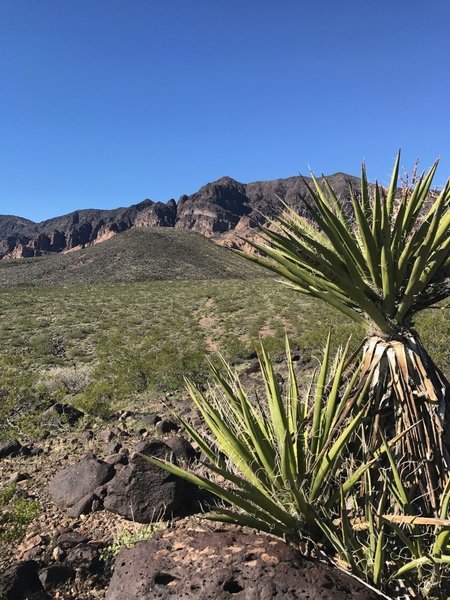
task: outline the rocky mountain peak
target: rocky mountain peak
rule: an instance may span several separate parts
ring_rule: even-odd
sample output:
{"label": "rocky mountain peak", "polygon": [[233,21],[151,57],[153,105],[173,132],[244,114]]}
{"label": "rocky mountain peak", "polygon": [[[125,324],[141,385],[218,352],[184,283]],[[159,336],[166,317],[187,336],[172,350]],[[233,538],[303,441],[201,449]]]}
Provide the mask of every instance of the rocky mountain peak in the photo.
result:
{"label": "rocky mountain peak", "polygon": [[[226,175],[203,186],[196,192],[190,195],[182,195],[177,203],[172,198],[167,204],[146,199],[132,206],[110,210],[86,209],[37,223],[19,217],[0,215],[0,258],[16,258],[34,256],[51,252],[61,252],[96,243],[133,227],[174,227],[193,230],[228,246],[242,245],[235,233],[242,237],[258,224],[282,211],[281,199],[300,213],[308,214],[303,199],[309,194],[303,177],[295,177],[244,184]],[[340,172],[327,178],[345,207],[349,207],[349,180],[356,190],[360,180]]]}

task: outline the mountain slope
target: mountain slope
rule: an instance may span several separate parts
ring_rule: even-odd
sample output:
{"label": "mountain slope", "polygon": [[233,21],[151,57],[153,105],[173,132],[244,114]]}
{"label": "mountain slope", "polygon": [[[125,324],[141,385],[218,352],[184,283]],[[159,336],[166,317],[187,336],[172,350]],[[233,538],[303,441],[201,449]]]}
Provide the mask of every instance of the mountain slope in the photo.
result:
{"label": "mountain slope", "polygon": [[[196,231],[224,245],[239,246],[238,234],[247,233],[259,223],[264,222],[265,217],[272,217],[281,207],[280,198],[296,210],[305,213],[306,208],[302,198],[307,196],[307,188],[302,177],[297,177],[244,184],[229,177],[223,177],[214,182],[209,183],[190,196],[183,195],[177,203],[171,199],[167,204],[146,200],[130,207],[111,210],[81,210],[39,223],[34,223],[18,217],[0,216],[0,258],[18,258],[36,256],[51,252],[59,252],[85,246],[108,238],[117,233],[125,231],[133,227],[172,227]],[[341,173],[327,177],[343,204],[349,203],[348,182],[352,182],[353,188],[358,189],[358,179]]]}
{"label": "mountain slope", "polygon": [[111,238],[103,243],[63,254],[54,254],[38,257],[0,261],[0,287],[23,285],[31,285],[35,286],[107,282],[125,282],[150,280],[223,279],[242,279],[267,276],[263,270],[246,261],[229,250],[218,246],[200,235],[193,232],[170,228],[134,228]]}
{"label": "mountain slope", "polygon": [[38,223],[15,217],[0,215],[0,257],[17,258],[36,256],[50,252],[58,252],[90,244],[98,240],[129,229],[135,225],[144,226],[174,227],[176,212],[176,204],[173,200],[165,204],[148,200],[135,205],[109,210],[89,209],[77,211]]}

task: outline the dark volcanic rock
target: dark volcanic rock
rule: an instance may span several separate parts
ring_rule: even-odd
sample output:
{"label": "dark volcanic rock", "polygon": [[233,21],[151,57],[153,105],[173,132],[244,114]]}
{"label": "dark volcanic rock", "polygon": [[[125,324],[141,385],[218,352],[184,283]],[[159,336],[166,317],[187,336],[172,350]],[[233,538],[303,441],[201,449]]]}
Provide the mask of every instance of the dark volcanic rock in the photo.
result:
{"label": "dark volcanic rock", "polygon": [[69,580],[73,579],[75,576],[75,570],[71,567],[67,565],[61,564],[54,564],[39,570],[39,578],[43,586],[47,590],[49,590],[64,583]]}
{"label": "dark volcanic rock", "polygon": [[[128,519],[146,523],[165,516],[183,514],[190,501],[192,492],[191,488],[182,480],[169,474],[161,469],[152,465],[140,455],[134,455],[128,465],[121,469],[107,486],[107,493],[104,503],[104,508],[121,515]],[[144,441],[135,448],[143,454],[155,456],[161,458],[169,458],[173,452],[165,443],[158,441]]]}
{"label": "dark volcanic rock", "polygon": [[196,452],[193,447],[188,440],[183,437],[179,435],[175,435],[164,441],[170,448],[173,452],[177,460],[188,463],[192,461],[197,457]]}
{"label": "dark volcanic rock", "polygon": [[[74,512],[80,514],[80,509],[83,513],[95,499],[95,490],[100,486],[110,480],[113,476],[115,472],[113,466],[94,458],[87,458],[72,465],[58,472],[54,477],[50,483],[49,489],[52,500],[59,506],[67,508],[75,507]],[[71,516],[78,516],[74,514]]]}
{"label": "dark volcanic rock", "polygon": [[10,457],[13,456],[17,456],[21,451],[23,447],[17,440],[10,440],[0,444],[0,458]]}
{"label": "dark volcanic rock", "polygon": [[69,549],[66,558],[66,563],[75,568],[77,572],[85,576],[89,574],[97,573],[104,566],[100,556],[100,549],[98,546],[90,544],[80,544]]}
{"label": "dark volcanic rock", "polygon": [[45,592],[38,575],[39,564],[31,559],[14,565],[5,573],[2,574],[2,578],[0,582],[0,598],[7,600],[43,600],[50,597]]}
{"label": "dark volcanic rock", "polygon": [[259,533],[244,533],[235,528],[213,532],[185,531],[175,528],[158,533],[148,541],[140,542],[130,549],[122,549],[117,556],[114,573],[105,600],[149,600],[155,598],[180,598],[208,600],[224,600],[232,597],[242,600],[270,600],[274,598],[289,600],[374,600],[380,596],[350,576],[322,563],[306,559],[299,551],[280,540]]}
{"label": "dark volcanic rock", "polygon": [[157,422],[155,427],[157,432],[161,434],[169,433],[173,431],[178,431],[180,428],[178,424],[174,421],[169,419],[164,419],[162,420]]}
{"label": "dark volcanic rock", "polygon": [[61,548],[66,549],[79,545],[88,541],[87,537],[74,530],[70,530],[60,534],[56,540],[56,545],[60,546]]}

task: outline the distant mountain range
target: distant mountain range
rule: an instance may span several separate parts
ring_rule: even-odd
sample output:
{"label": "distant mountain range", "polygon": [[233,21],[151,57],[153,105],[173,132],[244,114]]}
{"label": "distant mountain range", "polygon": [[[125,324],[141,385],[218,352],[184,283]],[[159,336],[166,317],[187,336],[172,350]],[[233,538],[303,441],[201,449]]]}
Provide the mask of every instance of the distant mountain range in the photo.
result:
{"label": "distant mountain range", "polygon": [[[85,209],[37,223],[20,217],[0,215],[0,259],[9,259],[29,257],[52,253],[59,253],[81,248],[106,240],[116,234],[133,228],[146,227],[170,227],[191,230],[211,238],[219,244],[232,247],[242,246],[241,239],[252,235],[252,229],[281,210],[280,198],[297,211],[306,214],[307,210],[303,199],[307,194],[307,188],[302,177],[296,177],[243,184],[229,177],[225,177],[207,184],[191,196],[183,195],[178,202],[171,200],[165,204],[147,199],[130,207],[107,210]],[[327,178],[343,205],[349,205],[349,182],[358,190],[359,179],[342,173],[337,173]]]}

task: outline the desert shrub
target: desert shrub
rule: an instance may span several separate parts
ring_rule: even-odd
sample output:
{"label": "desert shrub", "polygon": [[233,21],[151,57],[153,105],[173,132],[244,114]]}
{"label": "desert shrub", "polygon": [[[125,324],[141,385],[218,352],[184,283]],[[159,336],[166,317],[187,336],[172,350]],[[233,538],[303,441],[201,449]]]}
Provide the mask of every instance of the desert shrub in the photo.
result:
{"label": "desert shrub", "polygon": [[122,335],[115,332],[99,341],[97,350],[98,360],[90,376],[91,381],[76,398],[77,404],[89,413],[106,417],[110,412],[136,395],[141,395],[156,387],[162,391],[182,388],[185,376],[198,380],[205,374],[206,362],[203,346],[189,331],[182,332],[173,331],[165,338],[149,334],[141,339],[134,335]]}
{"label": "desert shrub", "polygon": [[39,514],[39,504],[36,499],[28,498],[18,495],[14,484],[8,484],[0,491],[0,542],[8,542],[20,539],[25,534],[28,524]]}
{"label": "desert shrub", "polygon": [[114,400],[113,402],[114,390],[110,381],[100,380],[88,386],[82,393],[75,397],[75,403],[77,407],[91,415],[105,419],[109,417],[114,410]]}
{"label": "desert shrub", "polygon": [[7,354],[0,354],[0,439],[6,439],[12,435],[17,436],[18,432],[23,435],[33,437],[39,435],[39,413],[42,407],[46,405],[47,395],[40,385],[38,375],[32,368],[29,357],[26,353],[18,351]]}
{"label": "desert shrub", "polygon": [[93,368],[89,365],[75,365],[72,367],[55,367],[41,374],[39,382],[45,388],[49,395],[56,398],[63,398],[68,395],[72,396],[81,393],[91,382]]}

